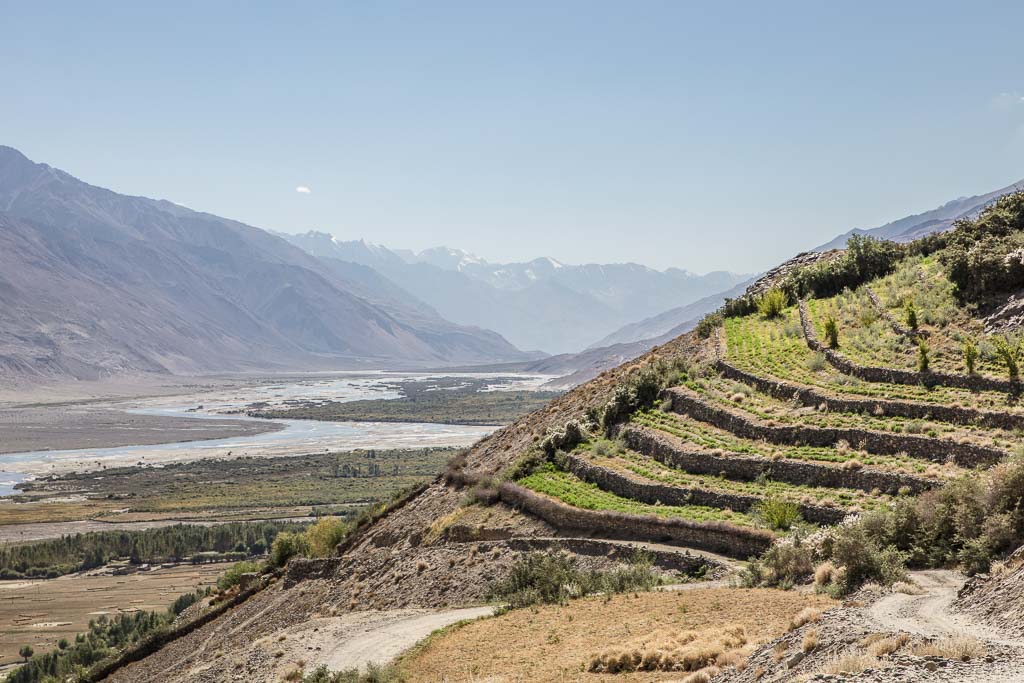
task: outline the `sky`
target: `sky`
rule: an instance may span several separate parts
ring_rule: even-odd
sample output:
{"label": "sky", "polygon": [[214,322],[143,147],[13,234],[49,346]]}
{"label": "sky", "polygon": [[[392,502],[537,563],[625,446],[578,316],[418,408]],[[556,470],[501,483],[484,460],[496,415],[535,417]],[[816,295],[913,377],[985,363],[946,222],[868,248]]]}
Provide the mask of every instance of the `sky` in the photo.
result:
{"label": "sky", "polygon": [[124,193],[152,196],[285,233],[315,229],[398,248],[459,247],[496,262],[550,256],[568,263],[634,261],[658,268],[750,272],[765,269],[854,227],[871,228],[962,196],[988,192],[1024,178],[1024,3],[947,2],[665,2],[539,1],[256,3],[0,2],[4,38],[0,43],[0,142],[92,183]]}

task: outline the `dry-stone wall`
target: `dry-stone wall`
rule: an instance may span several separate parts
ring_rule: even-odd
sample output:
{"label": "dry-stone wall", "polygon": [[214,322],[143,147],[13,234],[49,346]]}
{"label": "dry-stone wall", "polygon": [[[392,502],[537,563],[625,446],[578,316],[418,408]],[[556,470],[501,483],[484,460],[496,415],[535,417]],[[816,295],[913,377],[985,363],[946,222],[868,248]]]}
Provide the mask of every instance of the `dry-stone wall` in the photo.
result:
{"label": "dry-stone wall", "polygon": [[501,484],[500,494],[503,501],[538,517],[559,529],[582,531],[594,536],[673,543],[743,559],[760,554],[772,544],[775,536],[767,530],[741,527],[723,522],[700,522],[674,517],[663,517],[606,511],[587,510],[570,506],[511,482]]}
{"label": "dry-stone wall", "polygon": [[[639,481],[615,470],[588,461],[584,458],[570,453],[567,457],[569,471],[579,478],[621,497],[654,505],[695,505],[746,512],[751,510],[764,499],[760,496],[711,491],[706,489],[682,487],[654,482]],[[805,520],[818,524],[838,524],[848,514],[840,508],[815,505],[800,504],[800,513]]]}
{"label": "dry-stone wall", "polygon": [[790,484],[837,488],[850,488],[871,492],[876,490],[895,495],[902,489],[914,495],[939,485],[936,481],[913,475],[883,471],[867,467],[850,469],[797,460],[784,459],[772,460],[755,456],[685,449],[670,436],[654,430],[631,425],[620,430],[627,447],[649,456],[667,466],[696,474],[718,475],[734,479],[753,481],[761,477]]}
{"label": "dry-stone wall", "polygon": [[995,411],[989,411],[963,407],[884,399],[863,399],[835,397],[811,388],[775,379],[767,379],[740,369],[721,359],[716,362],[715,368],[722,376],[748,385],[761,392],[782,400],[795,400],[806,406],[817,408],[823,406],[831,412],[862,413],[866,414],[936,421],[964,425],[977,425],[999,429],[1024,429],[1024,415]]}
{"label": "dry-stone wall", "polygon": [[1004,458],[1007,454],[999,449],[922,436],[886,433],[850,427],[839,428],[790,425],[780,426],[763,424],[748,417],[705,402],[690,390],[680,387],[665,390],[665,396],[670,400],[673,411],[689,415],[699,421],[711,424],[743,438],[785,445],[804,445],[818,447],[831,447],[843,440],[852,446],[876,454],[893,454],[904,453],[911,457],[939,462],[951,461],[963,467],[989,466]]}
{"label": "dry-stone wall", "polygon": [[962,375],[949,373],[931,372],[922,373],[885,367],[864,366],[850,360],[835,350],[830,348],[818,339],[809,318],[805,302],[800,300],[799,309],[802,328],[808,347],[823,354],[827,361],[834,367],[845,374],[870,382],[909,385],[942,386],[965,389],[973,391],[996,391],[1019,394],[1022,386],[1019,381],[1002,380],[978,375]]}

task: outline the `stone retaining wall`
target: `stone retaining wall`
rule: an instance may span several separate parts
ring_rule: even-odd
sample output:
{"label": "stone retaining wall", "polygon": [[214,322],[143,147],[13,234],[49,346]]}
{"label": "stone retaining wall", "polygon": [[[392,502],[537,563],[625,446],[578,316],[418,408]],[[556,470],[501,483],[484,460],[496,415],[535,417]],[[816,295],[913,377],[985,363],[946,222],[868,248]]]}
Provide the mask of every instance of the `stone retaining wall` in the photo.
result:
{"label": "stone retaining wall", "polygon": [[655,430],[634,426],[626,426],[619,432],[628,447],[652,458],[667,466],[695,474],[719,475],[734,479],[753,481],[763,476],[773,480],[792,484],[825,487],[858,489],[868,492],[877,490],[894,495],[904,488],[914,495],[941,485],[936,481],[908,474],[888,472],[870,468],[846,469],[817,463],[786,459],[774,460],[753,456],[686,450],[671,437]]}
{"label": "stone retaining wall", "polygon": [[706,576],[712,574],[707,570],[717,570],[726,566],[707,557],[690,553],[683,549],[673,551],[636,545],[626,545],[599,539],[565,538],[514,538],[505,540],[476,542],[481,553],[499,546],[517,552],[541,552],[553,550],[564,550],[576,555],[607,558],[614,561],[627,562],[633,560],[637,552],[642,552],[650,557],[653,565],[663,570],[679,572],[685,574],[693,574],[704,569]]}
{"label": "stone retaining wall", "polygon": [[[653,505],[657,504],[683,506],[694,505],[748,512],[764,500],[761,496],[711,491],[653,482],[638,481],[620,472],[588,461],[579,456],[570,453],[567,457],[569,471],[579,478],[621,497]],[[835,507],[800,504],[799,508],[803,519],[816,524],[832,525],[841,522],[847,514],[844,510]]]}
{"label": "stone retaining wall", "polygon": [[775,444],[796,446],[831,447],[840,441],[845,441],[853,447],[877,454],[892,454],[904,453],[911,457],[939,462],[951,461],[962,467],[988,466],[1002,460],[1007,454],[999,449],[921,436],[887,433],[855,428],[840,428],[787,425],[783,426],[767,425],[737,413],[707,403],[690,390],[676,386],[663,392],[671,403],[673,411],[689,415],[699,421],[708,423],[746,439],[767,441]]}
{"label": "stone retaining wall", "polygon": [[825,394],[815,389],[778,380],[764,378],[737,368],[720,358],[716,363],[716,369],[722,376],[748,385],[761,392],[781,400],[796,400],[805,406],[816,407],[823,405],[831,412],[860,413],[936,421],[964,425],[977,425],[1000,429],[1024,429],[1024,415],[952,406],[884,399],[869,399],[839,398]]}
{"label": "stone retaining wall", "polygon": [[923,373],[884,367],[864,366],[850,360],[835,350],[830,348],[818,339],[809,318],[805,301],[799,301],[799,310],[802,329],[808,347],[817,352],[821,352],[829,363],[842,373],[870,382],[909,385],[942,386],[965,389],[972,391],[996,391],[1018,394],[1021,390],[1021,383],[975,375],[964,375],[935,372]]}
{"label": "stone retaining wall", "polygon": [[504,482],[499,489],[503,501],[538,517],[559,529],[571,529],[605,537],[672,543],[713,552],[741,559],[759,555],[774,542],[774,534],[763,529],[745,528],[722,522],[697,522],[680,518],[664,518],[653,515],[639,515],[607,511],[598,511],[575,508],[511,482]]}
{"label": "stone retaining wall", "polygon": [[919,337],[927,337],[931,335],[927,330],[919,329],[915,330],[907,327],[898,322],[890,313],[870,287],[865,284],[864,288],[870,301],[878,314],[888,323],[895,333],[912,341],[916,342]]}

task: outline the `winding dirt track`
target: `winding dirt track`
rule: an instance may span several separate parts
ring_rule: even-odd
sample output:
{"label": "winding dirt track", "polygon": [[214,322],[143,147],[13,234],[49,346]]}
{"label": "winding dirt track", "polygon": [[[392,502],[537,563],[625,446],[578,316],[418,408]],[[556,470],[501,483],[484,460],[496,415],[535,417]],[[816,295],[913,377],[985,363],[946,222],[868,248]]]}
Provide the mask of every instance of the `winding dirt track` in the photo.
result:
{"label": "winding dirt track", "polygon": [[929,570],[911,573],[911,579],[925,591],[920,595],[893,593],[885,596],[869,608],[868,615],[881,627],[888,630],[899,630],[930,637],[939,637],[948,635],[967,634],[988,642],[1013,647],[1024,647],[1024,640],[1015,638],[963,614],[953,612],[951,607],[966,579],[959,573],[946,570]]}
{"label": "winding dirt track", "polygon": [[911,573],[911,579],[925,591],[920,595],[909,595],[901,593],[892,593],[879,600],[867,610],[868,617],[884,630],[901,631],[928,637],[967,635],[980,639],[996,649],[1001,649],[1001,656],[981,669],[969,673],[940,670],[929,675],[926,680],[944,681],[952,683],[1019,683],[1024,680],[1024,642],[967,615],[952,611],[951,607],[966,578],[957,572],[945,570],[929,570]]}

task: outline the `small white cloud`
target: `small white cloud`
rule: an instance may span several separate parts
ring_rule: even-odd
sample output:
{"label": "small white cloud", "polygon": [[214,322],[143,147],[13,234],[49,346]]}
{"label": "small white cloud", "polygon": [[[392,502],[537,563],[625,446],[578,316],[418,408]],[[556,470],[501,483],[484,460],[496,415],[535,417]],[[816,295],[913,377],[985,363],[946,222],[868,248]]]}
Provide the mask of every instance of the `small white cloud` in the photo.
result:
{"label": "small white cloud", "polygon": [[304,186],[300,185],[295,188],[295,192],[302,194],[310,194],[311,190],[308,186]]}

